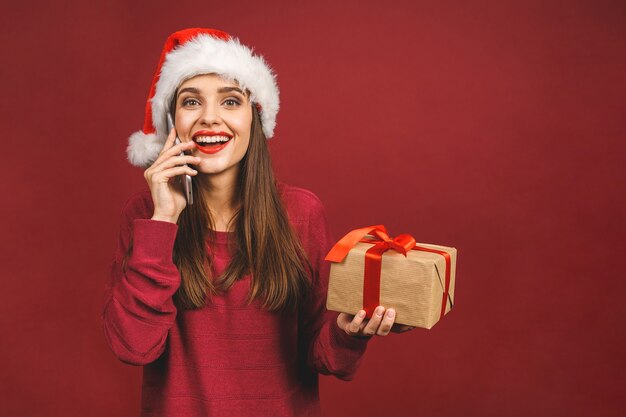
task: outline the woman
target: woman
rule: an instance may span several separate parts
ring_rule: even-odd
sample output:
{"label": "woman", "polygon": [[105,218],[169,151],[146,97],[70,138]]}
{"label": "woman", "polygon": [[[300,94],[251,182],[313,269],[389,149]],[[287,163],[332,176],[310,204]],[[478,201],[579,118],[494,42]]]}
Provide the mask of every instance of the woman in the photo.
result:
{"label": "woman", "polygon": [[[129,160],[135,165],[147,167],[144,174],[150,189],[130,198],[123,212],[120,238],[103,312],[103,325],[108,344],[119,359],[128,364],[143,365],[142,416],[187,416],[242,415],[267,416],[320,415],[317,373],[332,374],[347,381],[353,377],[371,336],[388,334],[394,322],[394,312],[380,307],[369,322],[362,312],[354,317],[325,311],[328,269],[323,259],[332,243],[321,202],[309,191],[274,182],[266,141],[273,133],[279,100],[275,77],[263,59],[224,32],[208,29],[186,29],[168,37],[151,89],[143,130],[130,137]],[[193,204],[187,204],[180,178],[186,174],[193,178]],[[167,115],[174,119],[174,129],[167,131]]]}

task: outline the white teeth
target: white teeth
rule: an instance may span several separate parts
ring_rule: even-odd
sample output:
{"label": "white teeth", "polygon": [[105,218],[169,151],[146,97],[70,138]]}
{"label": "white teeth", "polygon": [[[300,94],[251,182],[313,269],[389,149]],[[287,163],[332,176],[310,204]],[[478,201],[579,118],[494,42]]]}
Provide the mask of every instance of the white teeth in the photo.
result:
{"label": "white teeth", "polygon": [[229,138],[231,137],[221,136],[199,136],[194,138],[195,142],[206,143],[222,143],[226,142],[231,139]]}

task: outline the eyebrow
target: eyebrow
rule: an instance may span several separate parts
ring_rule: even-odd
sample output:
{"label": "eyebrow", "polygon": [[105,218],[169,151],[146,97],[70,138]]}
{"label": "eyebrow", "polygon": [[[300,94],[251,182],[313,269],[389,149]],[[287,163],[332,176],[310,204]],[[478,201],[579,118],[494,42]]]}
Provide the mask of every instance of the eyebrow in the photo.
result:
{"label": "eyebrow", "polygon": [[181,94],[185,92],[189,92],[195,94],[199,94],[200,92],[200,90],[196,88],[192,87],[188,87],[183,89],[178,92],[177,97],[181,95]]}
{"label": "eyebrow", "polygon": [[240,88],[236,87],[223,87],[218,90],[218,93],[225,93],[234,91],[239,93],[245,96],[245,94]]}
{"label": "eyebrow", "polygon": [[[218,93],[226,93],[234,91],[246,96],[246,95],[240,88],[236,87],[223,87],[218,90]],[[200,90],[194,87],[186,87],[178,92],[177,97],[179,97],[182,93],[189,92],[193,94],[200,94]]]}

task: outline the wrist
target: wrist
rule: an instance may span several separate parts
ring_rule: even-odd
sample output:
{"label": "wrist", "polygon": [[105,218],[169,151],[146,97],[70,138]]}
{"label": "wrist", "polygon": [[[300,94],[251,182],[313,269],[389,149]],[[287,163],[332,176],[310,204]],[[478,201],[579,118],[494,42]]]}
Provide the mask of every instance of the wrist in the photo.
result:
{"label": "wrist", "polygon": [[151,219],[152,220],[167,222],[175,224],[177,224],[177,217],[166,216],[162,215],[154,214]]}

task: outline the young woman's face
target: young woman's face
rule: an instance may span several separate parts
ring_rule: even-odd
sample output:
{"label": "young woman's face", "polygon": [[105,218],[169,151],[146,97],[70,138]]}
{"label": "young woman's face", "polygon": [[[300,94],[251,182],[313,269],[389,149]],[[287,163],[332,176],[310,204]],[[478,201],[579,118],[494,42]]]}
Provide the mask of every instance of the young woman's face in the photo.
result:
{"label": "young woman's face", "polygon": [[200,174],[218,174],[226,172],[237,173],[239,164],[246,152],[249,144],[252,119],[252,110],[247,94],[241,90],[237,84],[223,79],[217,75],[209,74],[194,77],[182,83],[177,91],[175,119],[175,125],[180,141],[194,141],[197,145],[193,151],[193,155],[201,158],[201,162],[196,166]]}

